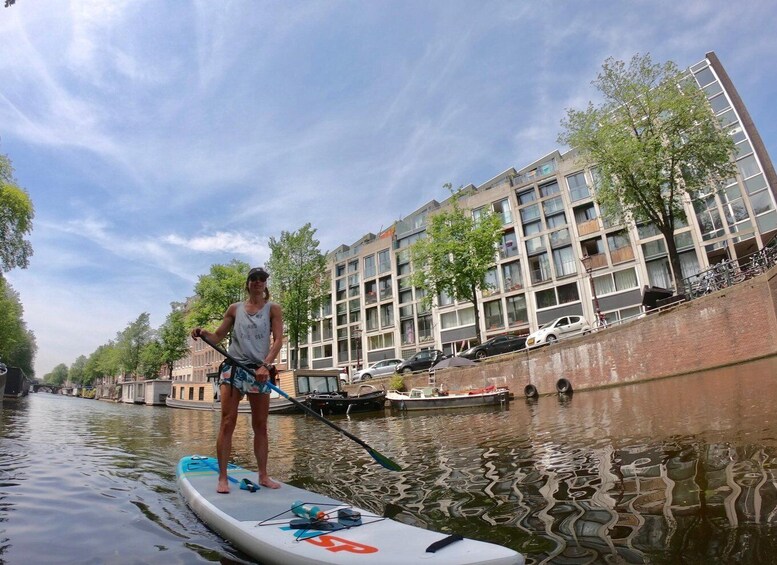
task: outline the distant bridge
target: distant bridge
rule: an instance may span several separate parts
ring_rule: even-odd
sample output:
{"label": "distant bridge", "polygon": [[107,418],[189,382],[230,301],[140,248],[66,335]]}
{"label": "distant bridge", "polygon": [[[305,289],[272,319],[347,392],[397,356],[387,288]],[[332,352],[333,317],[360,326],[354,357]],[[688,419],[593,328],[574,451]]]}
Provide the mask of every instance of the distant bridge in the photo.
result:
{"label": "distant bridge", "polygon": [[32,392],[44,392],[52,394],[66,394],[70,391],[72,391],[72,387],[67,387],[60,385],[56,385],[45,383],[36,383],[31,386]]}

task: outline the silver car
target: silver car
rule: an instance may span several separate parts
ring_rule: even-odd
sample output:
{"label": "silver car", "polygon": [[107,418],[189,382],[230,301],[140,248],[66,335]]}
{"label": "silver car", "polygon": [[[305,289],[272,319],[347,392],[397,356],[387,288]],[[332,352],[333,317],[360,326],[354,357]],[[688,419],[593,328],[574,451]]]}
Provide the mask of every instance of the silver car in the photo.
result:
{"label": "silver car", "polygon": [[404,360],[393,358],[379,361],[368,367],[357,372],[353,375],[352,382],[358,382],[381,376],[393,374],[396,370],[396,366]]}

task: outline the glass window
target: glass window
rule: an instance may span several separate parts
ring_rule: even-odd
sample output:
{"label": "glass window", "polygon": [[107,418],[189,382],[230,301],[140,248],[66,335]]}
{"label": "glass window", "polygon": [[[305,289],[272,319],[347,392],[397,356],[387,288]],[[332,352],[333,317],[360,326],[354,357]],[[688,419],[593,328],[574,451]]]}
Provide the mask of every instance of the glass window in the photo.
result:
{"label": "glass window", "polygon": [[612,233],[607,235],[608,248],[612,251],[630,246],[630,240],[627,232],[625,230],[618,232]]}
{"label": "glass window", "polygon": [[560,196],[544,201],[543,204],[543,209],[546,216],[551,215],[563,210],[563,202]]}
{"label": "glass window", "polygon": [[709,67],[706,67],[694,75],[700,87],[703,87],[713,82],[715,78],[712,72]]}
{"label": "glass window", "polygon": [[529,258],[529,268],[531,279],[534,284],[550,280],[551,276],[550,269],[550,265],[547,253],[543,253]]}
{"label": "glass window", "polygon": [[433,339],[433,324],[431,315],[426,315],[418,318],[418,337],[419,341],[427,341]]}
{"label": "glass window", "polygon": [[494,203],[493,208],[494,213],[500,217],[501,217],[503,225],[510,224],[512,223],[512,215],[509,200],[505,199]]}
{"label": "glass window", "polygon": [[539,206],[535,204],[520,210],[520,215],[523,224],[529,221],[534,220],[540,217],[540,213]]}
{"label": "glass window", "polygon": [[745,186],[748,194],[752,194],[758,191],[767,186],[763,175],[760,174],[745,181]]}
{"label": "glass window", "polygon": [[533,201],[536,199],[536,194],[534,188],[530,188],[532,189],[525,190],[517,194],[517,198],[519,203],[519,205],[523,205]]}
{"label": "glass window", "polygon": [[484,303],[484,309],[486,328],[490,330],[504,327],[504,320],[502,312],[502,304],[500,300],[494,301]]}
{"label": "glass window", "polygon": [[394,325],[393,304],[388,304],[380,306],[381,328],[390,327]]}
{"label": "glass window", "polygon": [[756,161],[754,155],[749,156],[744,158],[736,162],[738,166],[743,178],[747,178],[755,175],[761,172]]}
{"label": "glass window", "polygon": [[528,323],[528,315],[525,295],[523,294],[509,297],[506,300],[506,306],[508,321],[508,325],[513,326]]}
{"label": "glass window", "polygon": [[574,209],[575,220],[577,224],[581,224],[594,219],[597,218],[595,207],[592,204],[587,206],[582,206]]}
{"label": "glass window", "polygon": [[452,305],[454,302],[453,298],[446,293],[445,291],[441,291],[439,294],[438,299],[438,303],[441,307],[442,306]]}
{"label": "glass window", "polygon": [[666,254],[666,250],[665,243],[663,239],[659,239],[643,244],[642,245],[643,253],[646,259]]}
{"label": "glass window", "polygon": [[500,251],[500,258],[507,258],[517,255],[519,252],[516,234],[512,228],[503,234]]}
{"label": "glass window", "polygon": [[590,190],[585,180],[585,176],[583,172],[579,172],[568,176],[566,178],[569,189],[571,201],[576,201],[590,196]]}
{"label": "glass window", "polygon": [[769,190],[764,190],[750,197],[750,201],[755,215],[767,212],[772,209],[772,203]]}
{"label": "glass window", "polygon": [[364,258],[364,277],[369,278],[375,276],[376,274],[375,255],[370,255]]}
{"label": "glass window", "polygon": [[382,274],[391,270],[391,266],[390,253],[388,249],[378,252],[378,272]]}
{"label": "glass window", "polygon": [[616,290],[621,291],[636,288],[638,287],[638,283],[635,268],[630,268],[620,271],[614,272],[615,286]]}
{"label": "glass window", "polygon": [[561,285],[557,288],[558,300],[559,304],[564,304],[579,301],[580,299],[577,283],[571,283],[569,284]]}
{"label": "glass window", "polygon": [[526,246],[528,254],[534,254],[545,250],[545,240],[544,236],[541,236],[526,240]]}
{"label": "glass window", "polygon": [[720,94],[710,99],[709,101],[714,113],[717,114],[726,109],[730,107],[728,100],[724,94]]}
{"label": "glass window", "polygon": [[523,224],[523,228],[524,236],[527,237],[534,234],[538,233],[543,230],[541,220],[535,221]]}
{"label": "glass window", "polygon": [[535,292],[535,297],[538,309],[546,308],[554,306],[557,304],[555,290],[553,289],[548,289],[544,290]]}
{"label": "glass window", "polygon": [[558,183],[555,179],[554,181],[540,186],[539,189],[541,197],[545,197],[554,194],[558,193],[560,191]]}
{"label": "glass window", "polygon": [[521,272],[520,261],[515,261],[502,265],[502,274],[504,282],[505,290],[506,291],[514,290],[522,288],[522,276]]}
{"label": "glass window", "polygon": [[567,224],[565,212],[560,213],[556,214],[546,217],[546,222],[548,229],[552,229],[556,227],[563,226]]}
{"label": "glass window", "polygon": [[365,311],[365,322],[367,331],[372,331],[378,329],[378,308],[370,308]]}
{"label": "glass window", "polygon": [[553,259],[557,277],[561,277],[571,275],[577,273],[576,262],[571,246],[567,246],[553,251]]}

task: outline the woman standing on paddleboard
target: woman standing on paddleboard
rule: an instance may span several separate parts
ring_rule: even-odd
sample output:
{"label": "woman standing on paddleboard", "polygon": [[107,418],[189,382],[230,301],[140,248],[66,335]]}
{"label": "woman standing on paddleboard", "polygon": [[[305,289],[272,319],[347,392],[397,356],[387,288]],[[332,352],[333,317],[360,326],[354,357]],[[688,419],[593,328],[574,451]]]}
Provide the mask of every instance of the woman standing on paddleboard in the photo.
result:
{"label": "woman standing on paddleboard", "polygon": [[279,354],[282,344],[283,323],[280,305],[269,301],[270,296],[267,287],[268,272],[261,268],[254,268],[249,271],[245,286],[248,296],[247,301],[230,304],[222,322],[213,333],[198,327],[192,330],[191,335],[195,339],[201,337],[218,344],[232,331],[232,336],[228,351],[235,360],[256,370],[253,374],[240,367],[230,365],[228,360],[222,364],[220,371],[221,422],[216,446],[219,469],[217,493],[229,493],[227,466],[231,453],[232,438],[238,415],[238,405],[244,394],[248,394],[254,438],[254,450],[257,461],[260,485],[270,488],[279,488],[280,484],[270,478],[267,471],[269,444],[267,427],[269,412],[270,390],[266,383],[271,379],[269,368]]}

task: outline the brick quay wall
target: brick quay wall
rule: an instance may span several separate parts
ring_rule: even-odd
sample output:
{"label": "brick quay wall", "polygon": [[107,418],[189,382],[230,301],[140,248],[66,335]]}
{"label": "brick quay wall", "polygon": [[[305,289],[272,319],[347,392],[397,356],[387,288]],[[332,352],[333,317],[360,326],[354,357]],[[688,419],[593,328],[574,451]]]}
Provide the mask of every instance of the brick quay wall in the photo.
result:
{"label": "brick quay wall", "polygon": [[[777,354],[777,267],[769,272],[715,293],[591,334],[568,339],[552,345],[485,360],[472,367],[444,369],[436,372],[436,386],[443,386],[450,391],[494,385],[507,386],[518,397],[523,396],[526,385],[532,384],[540,394],[555,394],[557,381],[562,378],[568,379],[575,391],[639,382],[728,366]],[[429,374],[421,373],[404,378],[405,387],[428,386]],[[346,389],[354,391],[357,386],[350,386]]]}

